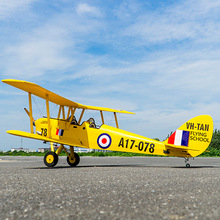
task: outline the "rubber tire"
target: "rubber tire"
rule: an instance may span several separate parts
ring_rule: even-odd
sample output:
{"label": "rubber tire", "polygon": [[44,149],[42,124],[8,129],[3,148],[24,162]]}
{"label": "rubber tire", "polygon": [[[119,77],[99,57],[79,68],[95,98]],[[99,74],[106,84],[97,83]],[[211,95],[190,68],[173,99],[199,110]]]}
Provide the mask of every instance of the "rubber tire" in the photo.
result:
{"label": "rubber tire", "polygon": [[186,163],[186,167],[189,168],[190,166],[190,164],[188,163]]}
{"label": "rubber tire", "polygon": [[[44,156],[44,164],[48,167],[54,167],[58,162],[58,155],[56,153],[51,151],[52,152],[47,152]],[[50,161],[51,159],[51,163]]]}
{"label": "rubber tire", "polygon": [[75,159],[75,161],[73,163],[70,161],[68,155],[67,158],[67,163],[72,167],[74,167],[78,165],[80,161],[80,158],[78,154],[76,153],[74,153]]}

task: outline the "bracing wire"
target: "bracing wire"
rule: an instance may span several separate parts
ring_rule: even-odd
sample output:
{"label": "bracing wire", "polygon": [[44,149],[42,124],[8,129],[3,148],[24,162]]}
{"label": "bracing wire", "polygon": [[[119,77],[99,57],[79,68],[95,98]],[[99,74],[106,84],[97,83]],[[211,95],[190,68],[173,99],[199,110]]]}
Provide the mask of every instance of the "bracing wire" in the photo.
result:
{"label": "bracing wire", "polygon": [[40,108],[36,101],[34,95],[32,98],[34,103],[36,106],[36,107],[40,113],[40,114],[42,117],[43,113]]}

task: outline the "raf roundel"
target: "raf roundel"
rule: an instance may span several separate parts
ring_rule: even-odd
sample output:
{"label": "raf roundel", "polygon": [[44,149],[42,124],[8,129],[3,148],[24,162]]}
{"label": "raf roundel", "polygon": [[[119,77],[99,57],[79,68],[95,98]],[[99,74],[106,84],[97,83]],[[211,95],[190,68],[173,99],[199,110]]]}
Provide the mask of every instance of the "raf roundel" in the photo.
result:
{"label": "raf roundel", "polygon": [[105,133],[104,133],[100,135],[99,136],[97,140],[97,142],[100,148],[104,149],[108,149],[106,148],[110,147],[111,143],[111,139],[110,135],[109,135]]}

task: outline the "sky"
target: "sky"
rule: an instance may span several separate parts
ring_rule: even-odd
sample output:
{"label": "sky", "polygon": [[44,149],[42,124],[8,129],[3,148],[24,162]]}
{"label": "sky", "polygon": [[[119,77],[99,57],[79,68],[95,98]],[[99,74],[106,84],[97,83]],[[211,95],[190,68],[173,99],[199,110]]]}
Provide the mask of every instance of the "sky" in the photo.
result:
{"label": "sky", "polygon": [[[15,79],[24,80],[35,83],[64,97],[81,104],[107,107],[132,111],[135,115],[118,114],[119,128],[151,138],[158,138],[163,141],[170,132],[174,131],[189,119],[202,114],[212,115],[215,129],[220,129],[220,15],[220,0],[157,0],[124,0],[120,1],[82,0],[55,0],[51,1],[39,0],[0,0],[0,79]],[[17,129],[30,132],[29,119],[23,108],[28,106],[28,97],[26,93],[1,82],[0,87],[0,150],[8,150],[14,147],[21,147],[33,149],[46,146],[39,141],[26,139],[8,135],[5,130]],[[41,100],[34,96],[33,105],[35,118],[41,117],[44,113],[46,104]],[[105,113],[108,123],[114,126],[114,117],[109,113]],[[56,114],[57,106],[52,106],[52,114]],[[87,113],[96,116],[94,112]]]}

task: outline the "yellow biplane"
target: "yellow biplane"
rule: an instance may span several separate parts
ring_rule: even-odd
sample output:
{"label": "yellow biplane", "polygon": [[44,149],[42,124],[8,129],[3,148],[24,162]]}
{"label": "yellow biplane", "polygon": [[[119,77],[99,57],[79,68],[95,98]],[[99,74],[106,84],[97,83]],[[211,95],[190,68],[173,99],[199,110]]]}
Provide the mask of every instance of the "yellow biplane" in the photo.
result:
{"label": "yellow biplane", "polygon": [[[27,92],[29,100],[29,111],[25,109],[30,118],[30,133],[16,130],[9,130],[7,133],[18,136],[40,140],[51,143],[51,151],[46,153],[44,157],[44,162],[46,166],[51,167],[55,166],[58,161],[58,157],[63,149],[67,155],[67,161],[70,166],[77,166],[80,161],[78,154],[74,152],[74,147],[78,147],[103,150],[130,152],[136,153],[157,155],[181,157],[185,158],[186,167],[191,166],[188,162],[189,158],[198,156],[207,149],[211,141],[213,132],[213,122],[211,116],[207,115],[201,115],[191,119],[185,123],[179,128],[166,140],[162,142],[119,129],[117,117],[116,113],[134,114],[134,113],[122,110],[84,105],[71,101],[41,87],[33,83],[25,81],[11,79],[1,80],[3,82]],[[32,104],[32,94],[46,100],[47,117],[40,118],[36,120],[33,119]],[[85,110],[99,110],[102,123],[102,126],[97,126],[93,117],[86,121],[82,122],[82,118],[84,114]],[[105,125],[103,111],[114,112],[116,127]],[[51,118],[49,103],[52,102],[59,106],[57,118]],[[76,109],[81,109],[81,114],[77,121],[75,114]],[[60,144],[59,148],[55,151],[53,143]],[[70,146],[69,153],[64,145]],[[69,111],[65,114],[65,108]]]}

